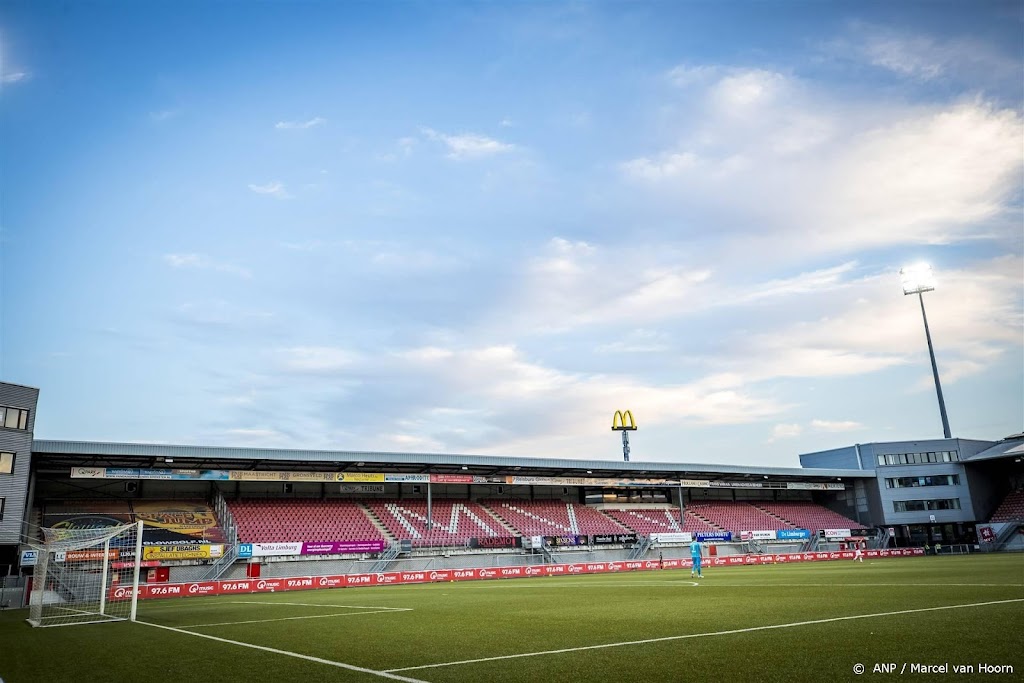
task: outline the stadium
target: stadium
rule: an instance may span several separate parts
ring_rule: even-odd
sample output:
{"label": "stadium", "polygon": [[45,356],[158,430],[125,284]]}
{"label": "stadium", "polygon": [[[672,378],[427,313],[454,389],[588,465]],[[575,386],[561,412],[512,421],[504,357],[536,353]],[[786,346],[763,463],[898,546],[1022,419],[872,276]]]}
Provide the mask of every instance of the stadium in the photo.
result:
{"label": "stadium", "polygon": [[[38,389],[0,383],[0,512],[1,677],[6,681],[150,680],[198,663],[209,680],[277,679],[448,681],[493,680],[684,680],[678,662],[692,662],[714,679],[805,680],[890,672],[892,663],[917,666],[908,672],[971,676],[1012,674],[1023,666],[1018,645],[1024,599],[1024,434],[996,441],[953,439],[863,444],[800,456],[801,468],[400,453],[284,450],[33,439]],[[703,573],[694,574],[693,544],[702,555]]]}

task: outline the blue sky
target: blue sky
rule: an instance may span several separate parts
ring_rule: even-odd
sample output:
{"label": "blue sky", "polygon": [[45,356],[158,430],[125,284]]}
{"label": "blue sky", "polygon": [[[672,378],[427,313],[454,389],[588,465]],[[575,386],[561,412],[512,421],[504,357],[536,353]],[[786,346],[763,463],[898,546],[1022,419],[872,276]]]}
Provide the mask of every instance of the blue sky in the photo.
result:
{"label": "blue sky", "polygon": [[6,3],[0,6],[0,378],[41,388],[36,437],[49,438],[621,459],[620,442],[608,429],[615,409],[632,409],[641,428],[633,437],[634,460],[798,465],[796,454],[853,443],[942,436],[917,300],[902,296],[898,271],[905,262],[933,263],[939,288],[925,297],[953,434],[993,440],[1021,430],[1024,411],[1024,122],[1024,35],[1020,3],[143,3]]}

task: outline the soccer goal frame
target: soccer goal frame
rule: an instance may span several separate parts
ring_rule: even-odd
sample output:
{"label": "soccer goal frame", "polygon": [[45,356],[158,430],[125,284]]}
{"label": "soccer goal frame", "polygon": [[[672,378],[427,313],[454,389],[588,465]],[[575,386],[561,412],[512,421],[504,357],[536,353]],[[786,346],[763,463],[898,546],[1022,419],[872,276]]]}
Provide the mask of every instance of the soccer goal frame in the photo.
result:
{"label": "soccer goal frame", "polygon": [[30,596],[28,623],[35,627],[65,626],[116,621],[136,621],[142,555],[143,521],[123,525],[87,530],[41,529],[44,541],[29,544],[39,552],[33,574],[32,589]]}

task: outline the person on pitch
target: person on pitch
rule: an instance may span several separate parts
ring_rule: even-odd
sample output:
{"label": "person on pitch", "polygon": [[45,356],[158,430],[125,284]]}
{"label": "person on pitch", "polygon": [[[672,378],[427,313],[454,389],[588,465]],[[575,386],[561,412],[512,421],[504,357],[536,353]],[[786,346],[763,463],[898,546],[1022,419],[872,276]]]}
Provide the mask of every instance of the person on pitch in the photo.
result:
{"label": "person on pitch", "polygon": [[696,539],[694,539],[690,546],[692,562],[691,573],[691,579],[696,572],[697,578],[702,578],[702,547],[700,542]]}
{"label": "person on pitch", "polygon": [[863,560],[862,543],[855,543],[855,555],[853,559],[855,562],[859,560],[863,564]]}

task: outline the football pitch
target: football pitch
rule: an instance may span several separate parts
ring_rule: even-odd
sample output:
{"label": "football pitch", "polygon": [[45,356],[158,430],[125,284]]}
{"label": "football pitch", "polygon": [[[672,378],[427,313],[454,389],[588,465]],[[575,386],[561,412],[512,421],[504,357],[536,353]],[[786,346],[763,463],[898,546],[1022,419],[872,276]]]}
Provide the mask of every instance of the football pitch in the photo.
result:
{"label": "football pitch", "polygon": [[559,681],[836,681],[900,679],[923,680],[1020,680],[1024,665],[1024,554],[885,559],[708,569],[702,580],[692,580],[687,570],[357,588],[140,601],[139,622],[33,629],[25,621],[27,610],[0,612],[0,678],[7,683],[221,681],[426,681],[432,683]]}

